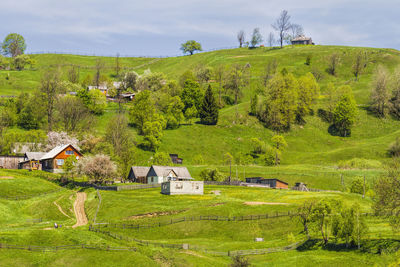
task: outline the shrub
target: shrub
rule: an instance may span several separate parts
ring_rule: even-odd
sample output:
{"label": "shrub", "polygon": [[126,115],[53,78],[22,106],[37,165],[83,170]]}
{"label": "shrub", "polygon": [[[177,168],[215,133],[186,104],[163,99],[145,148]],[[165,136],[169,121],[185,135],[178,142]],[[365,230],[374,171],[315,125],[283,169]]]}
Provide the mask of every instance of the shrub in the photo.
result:
{"label": "shrub", "polygon": [[205,169],[200,172],[200,177],[205,181],[222,181],[224,180],[224,176],[215,168],[216,169]]}
{"label": "shrub", "polygon": [[[350,192],[352,193],[363,194],[364,190],[364,182],[363,178],[360,177],[352,181],[352,183],[350,188]],[[369,189],[367,182],[365,185],[365,191],[366,193]]]}
{"label": "shrub", "polygon": [[276,164],[276,157],[278,153],[278,158],[280,158],[280,151],[272,148],[270,147],[269,146],[266,150],[265,154],[263,154],[260,158],[263,164],[267,166],[272,166]]}
{"label": "shrub", "polygon": [[388,153],[393,157],[399,157],[400,155],[400,138],[396,138],[396,141],[391,144],[388,150]]}
{"label": "shrub", "polygon": [[162,165],[166,166],[172,164],[170,156],[165,152],[158,152],[154,154],[153,161],[152,161],[154,165]]}

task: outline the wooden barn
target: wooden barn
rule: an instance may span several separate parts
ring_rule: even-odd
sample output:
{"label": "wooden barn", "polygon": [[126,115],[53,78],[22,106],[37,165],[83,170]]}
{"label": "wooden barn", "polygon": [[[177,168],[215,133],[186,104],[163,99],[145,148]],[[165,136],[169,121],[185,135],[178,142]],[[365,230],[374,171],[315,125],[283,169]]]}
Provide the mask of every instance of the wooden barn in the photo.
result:
{"label": "wooden barn", "polygon": [[147,183],[147,175],[150,169],[150,167],[140,166],[132,166],[128,175],[128,180],[138,183]]}
{"label": "wooden barn", "polygon": [[183,164],[183,159],[178,157],[178,154],[169,154],[170,157],[173,164]]}
{"label": "wooden barn", "polygon": [[62,168],[67,158],[72,156],[76,157],[77,160],[82,157],[82,155],[79,150],[72,145],[71,144],[67,144],[67,145],[58,146],[54,148],[50,151],[41,157],[40,162],[41,166],[42,164],[42,169],[46,171],[58,173],[60,173],[64,170]]}
{"label": "wooden barn", "polygon": [[18,164],[23,161],[24,161],[24,156],[3,155],[0,155],[0,169],[18,169]]}
{"label": "wooden barn", "polygon": [[271,188],[284,189],[288,189],[288,183],[287,183],[275,178],[271,179],[267,179],[262,177],[249,177],[251,178],[246,178],[246,183],[260,184],[265,185]]}
{"label": "wooden barn", "polygon": [[291,42],[292,45],[313,45],[314,43],[312,42],[312,38],[310,37],[306,37],[303,35],[299,35],[301,36],[298,36],[292,39]]}

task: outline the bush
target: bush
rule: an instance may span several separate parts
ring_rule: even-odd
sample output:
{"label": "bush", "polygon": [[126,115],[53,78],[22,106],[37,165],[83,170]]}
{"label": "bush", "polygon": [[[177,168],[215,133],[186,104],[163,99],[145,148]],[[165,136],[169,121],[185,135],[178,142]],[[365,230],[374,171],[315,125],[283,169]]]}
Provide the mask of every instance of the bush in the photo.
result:
{"label": "bush", "polygon": [[263,164],[267,166],[272,166],[276,164],[276,157],[278,152],[278,158],[280,158],[280,151],[269,147],[268,149],[267,147],[265,154],[263,154],[260,158]]}
{"label": "bush", "polygon": [[224,176],[215,168],[216,169],[205,169],[200,172],[200,176],[202,180],[207,181],[222,181],[224,180]]}
{"label": "bush", "polygon": [[339,161],[338,164],[338,168],[341,169],[379,169],[382,165],[380,161],[374,160],[365,159],[359,158],[355,158],[345,161]]}
{"label": "bush", "polygon": [[393,157],[399,157],[400,155],[400,138],[396,138],[396,141],[391,144],[388,150],[388,153]]}
{"label": "bush", "polygon": [[[352,181],[352,183],[350,188],[350,192],[352,193],[363,194],[364,190],[364,182],[363,178],[360,177]],[[365,191],[366,193],[369,189],[367,182],[365,185]]]}
{"label": "bush", "polygon": [[204,157],[203,159],[202,155],[198,154],[199,155],[194,156],[193,161],[196,165],[203,165],[204,163]]}

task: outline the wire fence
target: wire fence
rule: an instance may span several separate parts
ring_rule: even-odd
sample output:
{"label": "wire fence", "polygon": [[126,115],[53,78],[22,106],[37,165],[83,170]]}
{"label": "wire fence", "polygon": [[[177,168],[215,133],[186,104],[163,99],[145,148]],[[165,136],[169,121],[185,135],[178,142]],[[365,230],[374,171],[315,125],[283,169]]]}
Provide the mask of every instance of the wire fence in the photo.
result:
{"label": "wire fence", "polygon": [[163,222],[159,222],[151,224],[142,224],[144,225],[136,224],[114,223],[105,222],[101,223],[96,223],[92,224],[97,226],[96,227],[124,229],[144,229],[160,227],[183,222],[204,221],[219,221],[232,222],[247,221],[262,220],[281,217],[287,217],[294,216],[298,214],[291,211],[285,212],[278,212],[269,214],[251,215],[235,216],[231,217],[214,215],[204,215],[188,217],[175,218],[175,219],[171,218],[170,220]]}
{"label": "wire fence", "polygon": [[12,249],[25,250],[32,251],[49,252],[53,252],[65,250],[89,249],[93,250],[110,251],[136,251],[136,247],[121,247],[101,246],[85,244],[68,245],[52,246],[40,246],[30,245],[26,246],[20,245],[15,245],[0,243],[0,249]]}

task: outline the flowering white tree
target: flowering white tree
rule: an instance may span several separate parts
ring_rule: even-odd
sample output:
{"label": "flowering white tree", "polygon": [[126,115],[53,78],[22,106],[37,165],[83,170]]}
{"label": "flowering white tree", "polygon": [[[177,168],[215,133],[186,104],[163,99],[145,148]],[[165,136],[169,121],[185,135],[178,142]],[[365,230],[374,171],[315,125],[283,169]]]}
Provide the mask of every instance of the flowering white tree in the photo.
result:
{"label": "flowering white tree", "polygon": [[111,161],[110,157],[106,155],[99,154],[93,156],[85,157],[79,160],[77,166],[77,171],[79,174],[88,176],[90,178],[95,180],[95,182],[102,182],[106,180],[112,180],[116,175],[116,164]]}
{"label": "flowering white tree", "polygon": [[46,147],[45,148],[46,151],[50,151],[52,149],[57,146],[69,144],[73,145],[74,147],[79,149],[79,141],[77,138],[69,136],[66,132],[56,132],[52,131],[47,134],[47,136],[48,138]]}

